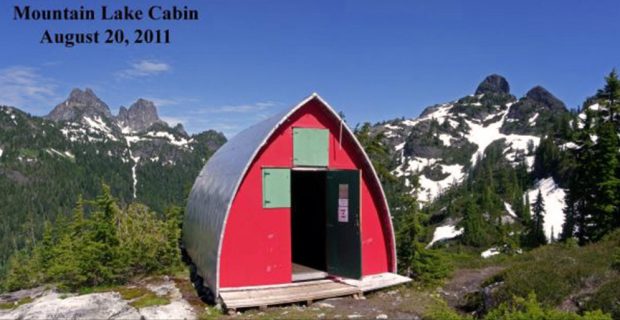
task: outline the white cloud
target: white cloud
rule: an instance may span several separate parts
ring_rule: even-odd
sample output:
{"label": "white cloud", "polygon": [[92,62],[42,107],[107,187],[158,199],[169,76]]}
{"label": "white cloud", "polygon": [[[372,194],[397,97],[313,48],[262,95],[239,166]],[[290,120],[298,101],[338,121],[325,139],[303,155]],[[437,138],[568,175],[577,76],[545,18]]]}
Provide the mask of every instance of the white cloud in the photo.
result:
{"label": "white cloud", "polygon": [[170,126],[174,126],[180,123],[180,124],[184,125],[188,122],[188,118],[184,117],[166,116],[161,116],[160,118],[164,121],[168,123]]}
{"label": "white cloud", "polygon": [[35,68],[20,66],[14,66],[3,69],[0,69],[0,104],[13,106],[21,108],[33,108],[37,109],[47,108],[58,98],[55,92],[56,82],[43,76]]}
{"label": "white cloud", "polygon": [[118,74],[121,78],[133,78],[142,77],[153,76],[170,71],[171,67],[169,64],[155,60],[142,60],[131,64],[129,68],[119,71]]}

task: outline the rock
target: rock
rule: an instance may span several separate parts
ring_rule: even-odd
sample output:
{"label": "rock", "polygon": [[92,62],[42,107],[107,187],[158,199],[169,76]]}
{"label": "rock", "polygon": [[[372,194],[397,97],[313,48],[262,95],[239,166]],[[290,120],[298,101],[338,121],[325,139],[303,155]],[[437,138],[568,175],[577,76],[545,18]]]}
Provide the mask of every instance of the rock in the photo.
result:
{"label": "rock", "polygon": [[174,127],[173,130],[174,130],[179,133],[185,136],[188,136],[188,134],[181,123],[177,123]]}
{"label": "rock", "polygon": [[319,302],[321,303],[316,303],[316,307],[317,306],[320,308],[335,308],[335,306],[331,304],[323,302]]}
{"label": "rock", "polygon": [[59,294],[55,292],[51,292],[35,300],[31,303],[25,304],[7,313],[0,312],[0,318],[19,319],[114,319],[139,319],[140,315],[136,309],[128,305],[126,301],[121,298],[120,294],[114,292],[100,293],[69,297],[62,299]]}
{"label": "rock", "polygon": [[161,305],[143,308],[139,310],[140,315],[146,319],[195,319],[195,314],[192,306],[184,300],[176,300],[166,305]]}
{"label": "rock", "polygon": [[158,296],[170,296],[176,289],[177,291],[175,284],[170,282],[166,283],[148,284],[147,284],[146,288],[153,292]]}
{"label": "rock", "polygon": [[99,117],[111,119],[112,116],[108,106],[96,96],[92,90],[87,88],[83,91],[79,89],[73,89],[68,98],[68,99],[56,106],[45,118],[58,122],[61,121],[71,121],[79,119],[85,116],[92,117],[90,118]]}
{"label": "rock", "polygon": [[493,94],[491,93],[500,94],[510,94],[510,88],[509,84],[505,78],[497,74],[493,74],[488,76],[480,83],[475,92],[476,95],[485,94]]}
{"label": "rock", "polygon": [[118,115],[116,118],[119,125],[120,126],[129,130],[138,132],[143,131],[156,123],[164,123],[160,119],[157,113],[157,110],[153,102],[143,99],[139,99],[127,109],[125,107],[121,107]]}
{"label": "rock", "polygon": [[377,315],[375,319],[388,319],[388,316],[385,314],[381,314]]}
{"label": "rock", "polygon": [[166,297],[171,300],[169,304],[146,307],[139,310],[130,305],[128,301],[124,300],[119,293],[115,292],[96,293],[78,296],[69,294],[60,294],[54,291],[47,291],[34,301],[22,305],[12,310],[0,310],[0,319],[136,319],[195,319],[196,315],[192,306],[184,299],[172,281],[163,285],[150,285],[159,294],[166,292]]}
{"label": "rock", "polygon": [[565,111],[567,110],[565,105],[562,101],[557,98],[547,90],[541,86],[536,86],[527,92],[526,98],[538,103],[542,106],[551,111]]}

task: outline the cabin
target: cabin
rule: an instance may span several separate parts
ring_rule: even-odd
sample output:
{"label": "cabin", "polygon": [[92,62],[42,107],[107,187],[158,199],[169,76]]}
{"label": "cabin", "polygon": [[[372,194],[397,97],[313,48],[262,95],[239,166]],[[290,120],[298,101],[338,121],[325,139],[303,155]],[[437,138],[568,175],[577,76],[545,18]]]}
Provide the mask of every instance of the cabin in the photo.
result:
{"label": "cabin", "polygon": [[239,133],[219,149],[202,169],[191,190],[183,226],[183,244],[204,284],[225,307],[231,309],[310,301],[343,295],[360,295],[364,292],[411,281],[410,279],[396,274],[396,254],[394,234],[389,208],[379,180],[371,162],[353,133],[335,111],[318,94],[313,94],[298,104]]}

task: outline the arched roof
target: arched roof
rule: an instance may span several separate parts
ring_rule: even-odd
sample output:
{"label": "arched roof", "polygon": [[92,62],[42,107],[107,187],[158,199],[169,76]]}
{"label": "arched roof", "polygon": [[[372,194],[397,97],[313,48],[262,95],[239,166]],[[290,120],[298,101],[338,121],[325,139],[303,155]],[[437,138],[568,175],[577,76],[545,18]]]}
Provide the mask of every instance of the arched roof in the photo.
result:
{"label": "arched roof", "polygon": [[[257,155],[272,135],[293,113],[313,99],[317,99],[339,123],[342,119],[318,94],[314,93],[292,108],[279,113],[240,132],[220,148],[208,161],[201,171],[194,184],[190,193],[183,226],[183,241],[186,249],[197,268],[200,275],[204,277],[212,291],[217,296],[219,289],[219,261],[226,222],[236,193],[244,177]],[[394,239],[394,234],[388,207],[383,190],[375,171],[368,157],[350,129],[343,124],[346,132],[354,142],[363,155],[367,165],[372,171],[372,179],[380,190],[385,211],[388,215],[388,220],[392,234],[392,243]],[[392,269],[396,270],[395,255]],[[395,243],[391,244],[395,254]]]}

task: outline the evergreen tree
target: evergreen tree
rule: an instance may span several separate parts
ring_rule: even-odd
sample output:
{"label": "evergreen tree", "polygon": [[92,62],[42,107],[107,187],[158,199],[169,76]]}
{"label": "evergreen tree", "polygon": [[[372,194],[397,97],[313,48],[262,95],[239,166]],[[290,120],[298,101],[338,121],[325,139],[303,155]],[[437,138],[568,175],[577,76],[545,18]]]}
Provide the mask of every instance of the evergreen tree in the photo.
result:
{"label": "evergreen tree", "polygon": [[541,191],[539,190],[537,197],[533,205],[533,216],[526,234],[526,245],[533,248],[543,245],[547,243],[547,241],[544,230],[544,214],[545,210],[544,205],[544,200]]}
{"label": "evergreen tree", "polygon": [[529,194],[527,192],[525,195],[525,204],[522,217],[521,217],[524,224],[528,225],[530,222],[532,218],[531,215],[531,211],[530,206],[531,208],[531,203],[529,198]]}
{"label": "evergreen tree", "polygon": [[464,229],[463,238],[463,242],[466,244],[479,247],[486,244],[485,226],[485,222],[483,217],[479,209],[471,198],[468,198],[466,201],[464,210],[463,219],[461,224]]}
{"label": "evergreen tree", "polygon": [[606,78],[605,76],[606,83],[603,89],[598,91],[597,96],[602,99],[606,100],[608,104],[610,119],[613,123],[618,112],[618,107],[620,100],[620,81],[617,74],[615,67]]}
{"label": "evergreen tree", "polygon": [[597,131],[598,135],[598,139],[593,151],[594,157],[592,165],[594,169],[592,173],[594,180],[591,187],[592,193],[591,209],[592,221],[594,225],[591,236],[592,240],[599,240],[606,234],[618,227],[616,218],[619,213],[618,208],[620,204],[620,180],[618,176],[619,161],[618,160],[618,137],[614,125],[610,122],[606,122],[601,125]]}
{"label": "evergreen tree", "polygon": [[562,231],[560,235],[560,240],[565,241],[574,237],[575,233],[576,221],[576,217],[575,202],[571,193],[571,190],[569,189],[566,194],[565,199],[565,206],[563,210],[565,217],[564,222],[562,226]]}

